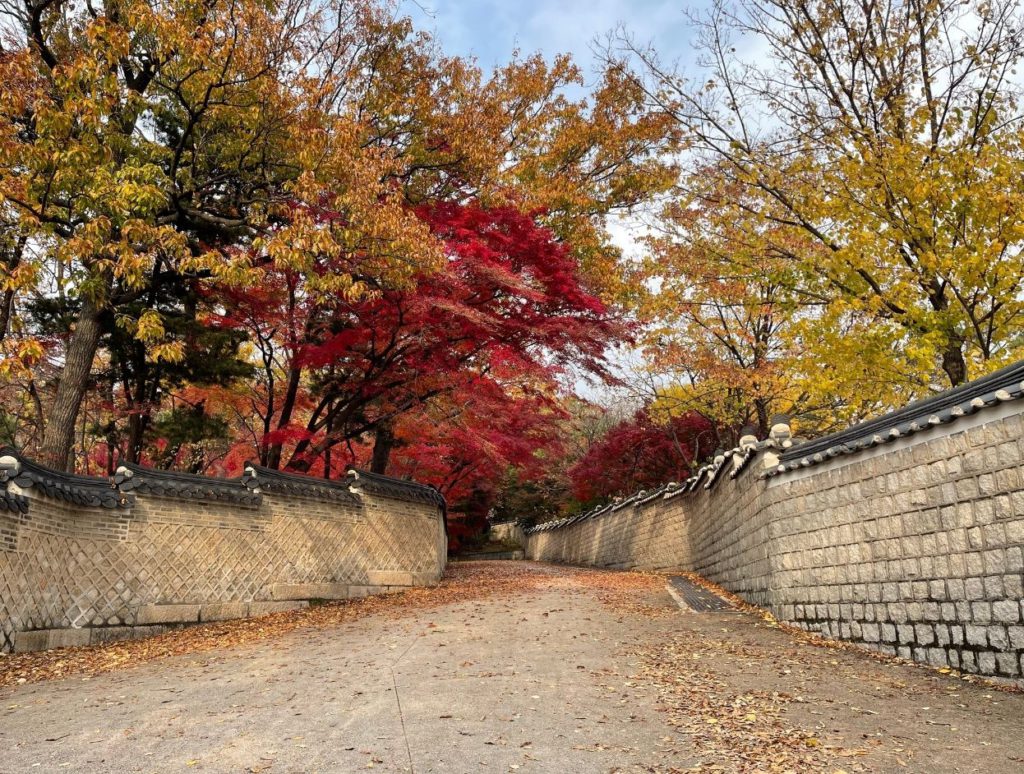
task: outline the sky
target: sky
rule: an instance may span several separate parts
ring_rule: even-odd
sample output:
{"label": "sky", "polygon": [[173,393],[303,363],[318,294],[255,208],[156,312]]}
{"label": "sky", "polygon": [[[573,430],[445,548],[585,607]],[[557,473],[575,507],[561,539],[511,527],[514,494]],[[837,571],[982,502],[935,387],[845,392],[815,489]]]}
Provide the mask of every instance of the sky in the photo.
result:
{"label": "sky", "polygon": [[475,56],[483,68],[489,69],[510,59],[517,47],[524,55],[539,51],[549,57],[562,53],[570,53],[584,68],[592,64],[591,41],[622,24],[640,40],[654,42],[666,58],[687,60],[689,35],[684,8],[706,6],[706,0],[561,0],[402,0],[401,10],[412,17],[417,27],[432,32],[439,40],[446,53]]}

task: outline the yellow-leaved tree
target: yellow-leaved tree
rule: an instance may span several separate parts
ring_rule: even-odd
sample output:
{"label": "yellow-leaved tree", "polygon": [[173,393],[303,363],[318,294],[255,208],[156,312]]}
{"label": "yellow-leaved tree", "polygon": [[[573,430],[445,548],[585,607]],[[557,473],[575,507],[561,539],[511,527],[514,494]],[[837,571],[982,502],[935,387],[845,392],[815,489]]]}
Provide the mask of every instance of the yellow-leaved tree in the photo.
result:
{"label": "yellow-leaved tree", "polygon": [[[357,117],[323,107],[345,77],[343,57],[353,46],[346,36],[359,25],[340,26],[336,16],[367,14],[367,4],[310,5],[294,0],[173,0],[167,3],[125,0],[81,4],[57,0],[30,0],[4,7],[5,38],[0,73],[0,207],[13,235],[3,254],[9,269],[3,287],[6,310],[19,292],[58,295],[74,307],[71,335],[59,355],[59,377],[46,413],[41,452],[47,463],[67,468],[75,425],[102,332],[114,324],[133,333],[154,361],[180,359],[180,344],[166,340],[162,317],[153,310],[128,315],[125,310],[168,284],[195,277],[240,284],[258,282],[259,271],[245,245],[259,245],[271,261],[300,268],[312,252],[384,246],[381,267],[405,276],[441,257],[428,233],[387,183],[390,159],[364,149]],[[32,365],[41,353],[40,343],[26,336],[13,340],[5,333],[4,369],[7,374]],[[346,230],[293,214],[305,203],[332,207],[345,216]],[[317,277],[322,293],[357,293],[359,283],[350,276]],[[272,228],[286,210],[287,227]]]}
{"label": "yellow-leaved tree", "polygon": [[[736,287],[725,280],[752,271],[764,279],[740,291],[745,314],[770,287],[795,306],[777,330],[799,346],[785,356],[798,359],[780,366],[788,387],[834,399],[839,407],[885,405],[966,381],[1022,356],[1024,215],[1024,155],[1018,67],[1024,53],[1023,12],[1016,0],[970,0],[957,4],[928,0],[885,0],[868,4],[849,0],[766,0],[733,6],[718,2],[696,21],[702,69],[691,77],[661,62],[653,51],[622,34],[607,57],[645,89],[650,103],[672,114],[687,143],[688,172],[679,179],[678,206],[667,211],[666,229],[684,228],[689,254],[679,282],[705,287],[708,270],[724,280],[711,290],[712,302],[733,306]],[[680,224],[679,206],[704,213]],[[746,388],[756,404],[761,383]],[[782,286],[764,284],[781,277]]]}

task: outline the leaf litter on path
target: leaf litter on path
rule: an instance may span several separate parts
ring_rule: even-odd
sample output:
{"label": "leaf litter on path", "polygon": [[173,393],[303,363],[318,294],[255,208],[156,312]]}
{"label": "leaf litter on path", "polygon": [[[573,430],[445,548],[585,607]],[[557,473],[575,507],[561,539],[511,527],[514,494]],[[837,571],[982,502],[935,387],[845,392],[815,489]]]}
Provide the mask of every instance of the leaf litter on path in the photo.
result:
{"label": "leaf litter on path", "polygon": [[175,656],[203,653],[280,638],[299,629],[333,627],[371,615],[400,617],[447,605],[499,596],[509,600],[533,590],[554,589],[579,592],[595,590],[606,595],[610,605],[633,589],[658,584],[657,576],[639,573],[573,569],[513,562],[459,562],[450,564],[441,583],[432,587],[418,587],[386,594],[313,606],[300,610],[179,628],[145,639],[114,642],[102,645],[65,648],[29,653],[0,655],[0,687],[78,676],[83,678]]}

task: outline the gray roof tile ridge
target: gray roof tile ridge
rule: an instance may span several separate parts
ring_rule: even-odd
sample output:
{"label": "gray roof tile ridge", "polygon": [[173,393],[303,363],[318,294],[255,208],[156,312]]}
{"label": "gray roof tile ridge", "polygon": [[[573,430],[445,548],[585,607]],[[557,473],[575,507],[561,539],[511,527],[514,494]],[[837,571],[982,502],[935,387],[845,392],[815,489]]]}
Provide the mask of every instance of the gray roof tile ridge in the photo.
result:
{"label": "gray roof tile ridge", "polygon": [[345,480],[334,480],[277,470],[250,461],[245,463],[245,473],[243,478],[249,486],[257,488],[262,492],[280,493],[334,501],[357,505],[361,503],[359,497],[351,491],[352,478],[346,475]]}
{"label": "gray roof tile ridge", "polygon": [[23,514],[28,512],[29,503],[27,498],[20,494],[16,494],[5,491],[0,491],[0,512],[4,511],[14,513]]}
{"label": "gray roof tile ridge", "polygon": [[114,509],[129,506],[132,502],[131,496],[121,493],[109,478],[86,476],[59,471],[32,461],[13,448],[7,446],[0,448],[0,481],[5,491],[9,482],[23,488],[35,488],[51,498],[78,505]]}
{"label": "gray roof tile ridge", "polygon": [[435,488],[424,484],[350,467],[347,472],[350,479],[350,485],[354,491],[362,490],[370,493],[405,501],[431,503],[444,510],[448,507],[443,495]]}
{"label": "gray roof tile ridge", "polygon": [[120,491],[142,493],[154,496],[208,502],[224,502],[256,508],[261,503],[261,496],[254,482],[246,476],[231,478],[221,478],[177,471],[157,469],[131,463],[121,463],[112,480]]}
{"label": "gray roof tile ridge", "polygon": [[796,444],[782,453],[777,466],[764,475],[771,476],[816,465],[839,456],[851,454],[891,442],[940,425],[948,424],[993,406],[1024,398],[1024,360],[963,385],[914,402],[894,411],[820,438]]}

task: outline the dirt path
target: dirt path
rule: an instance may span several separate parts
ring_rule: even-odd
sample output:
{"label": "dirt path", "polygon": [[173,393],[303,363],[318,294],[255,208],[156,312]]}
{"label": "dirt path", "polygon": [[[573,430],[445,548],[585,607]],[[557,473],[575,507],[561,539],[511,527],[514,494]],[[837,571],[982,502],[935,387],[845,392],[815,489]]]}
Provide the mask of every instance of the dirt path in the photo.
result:
{"label": "dirt path", "polygon": [[814,647],[743,612],[697,613],[678,609],[661,577],[505,562],[455,565],[441,588],[246,622],[199,627],[146,642],[1,659],[0,696],[0,771],[263,771],[568,772],[705,770],[1002,772],[1024,770],[1024,695],[1001,692],[922,669],[882,663],[859,653]]}

